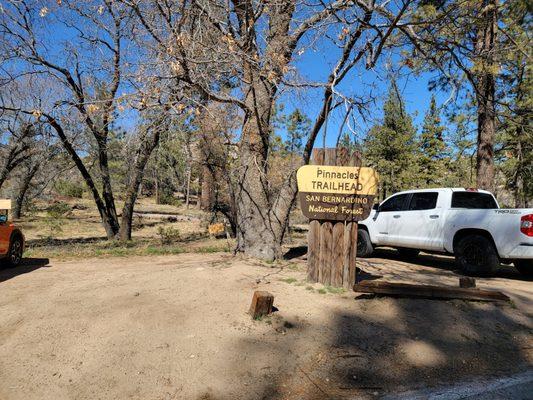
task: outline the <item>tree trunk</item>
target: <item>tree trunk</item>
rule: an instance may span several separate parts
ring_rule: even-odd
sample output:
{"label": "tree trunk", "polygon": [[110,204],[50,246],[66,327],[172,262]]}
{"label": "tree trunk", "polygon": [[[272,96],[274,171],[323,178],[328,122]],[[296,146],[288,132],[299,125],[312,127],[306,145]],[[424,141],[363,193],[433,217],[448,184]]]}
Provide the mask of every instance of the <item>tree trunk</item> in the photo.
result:
{"label": "tree trunk", "polygon": [[271,131],[270,120],[273,107],[273,94],[276,88],[268,82],[250,74],[250,78],[254,80],[246,97],[246,103],[253,112],[248,112],[245,116],[240,145],[239,173],[236,194],[236,200],[238,223],[238,250],[249,256],[266,260],[272,260],[281,256],[281,237],[285,220],[275,220],[272,211],[272,205],[269,198],[267,176],[267,163],[268,147]]}
{"label": "tree trunk", "polygon": [[215,181],[213,172],[207,164],[208,160],[204,160],[204,164],[202,168],[202,174],[201,197],[200,204],[202,210],[206,211],[210,211],[213,209],[215,198]]}
{"label": "tree trunk", "polygon": [[159,142],[161,130],[157,126],[151,138],[145,138],[141,144],[137,152],[133,175],[126,193],[125,202],[123,207],[119,233],[118,235],[120,240],[124,241],[131,240],[133,216],[134,208],[146,165],[154,149],[155,149]]}
{"label": "tree trunk", "polygon": [[15,149],[11,149],[7,156],[3,157],[4,161],[0,168],[0,188],[1,188],[9,176],[9,175],[15,168],[29,157],[29,155],[24,155],[18,157],[22,151]]}
{"label": "tree trunk", "polygon": [[191,146],[191,139],[189,136],[186,141],[186,178],[185,187],[186,191],[185,196],[185,205],[188,210],[190,203],[190,190],[192,175],[192,164],[193,160]]}
{"label": "tree trunk", "polygon": [[17,195],[15,199],[15,206],[13,210],[13,219],[20,219],[22,214],[22,210],[24,202],[25,196],[29,188],[31,182],[33,178],[37,172],[40,166],[39,162],[33,165],[28,167],[25,172],[22,178]]}
{"label": "tree trunk", "polygon": [[[111,182],[111,179],[108,164],[107,147],[107,137],[102,135],[98,139],[98,145],[99,167],[101,175],[102,191],[102,195],[105,205],[107,218],[109,227],[112,233],[112,239],[118,235],[120,229]],[[108,236],[109,238],[109,231]]]}
{"label": "tree trunk", "polygon": [[496,115],[494,102],[495,86],[493,77],[486,75],[481,86],[485,95],[478,97],[478,128],[477,151],[476,165],[477,173],[477,188],[494,191],[494,179],[495,175],[494,164],[494,146],[496,126]]}
{"label": "tree trunk", "polygon": [[494,60],[495,56],[495,40],[497,24],[497,0],[483,0],[483,8],[480,15],[481,19],[476,38],[476,53],[482,66],[482,70],[478,76],[477,89],[478,127],[477,150],[476,166],[477,174],[477,184],[478,188],[489,190],[494,190],[494,179],[495,175],[494,166],[494,146],[496,126],[495,91],[495,71],[497,66]]}
{"label": "tree trunk", "polygon": [[70,156],[83,178],[86,184],[90,190],[100,215],[103,227],[106,231],[106,235],[108,239],[113,239],[118,231],[113,229],[113,227],[118,225],[118,221],[115,214],[114,220],[109,214],[105,204],[102,200],[94,181],[88,170],[68,139],[61,125],[55,119],[48,115],[45,115],[49,123],[54,129],[58,135],[65,149]]}
{"label": "tree trunk", "polygon": [[189,208],[190,200],[190,191],[191,175],[191,171],[190,167],[187,167],[186,178],[186,185],[185,204],[187,209]]}
{"label": "tree trunk", "polygon": [[11,171],[6,168],[2,168],[0,171],[0,188],[1,188],[7,179],[8,176],[10,172]]}
{"label": "tree trunk", "polygon": [[161,204],[162,201],[160,193],[159,177],[158,175],[157,166],[154,170],[154,186],[155,192],[156,204]]}
{"label": "tree trunk", "polygon": [[[522,150],[522,146],[520,134],[518,132],[518,140],[516,144],[516,152],[517,166],[513,178],[512,186],[513,190],[514,204],[515,208],[519,208],[523,206],[521,200],[521,195],[523,192],[523,186],[524,188],[522,177],[522,167],[523,161]],[[516,130],[519,131],[520,127]]]}

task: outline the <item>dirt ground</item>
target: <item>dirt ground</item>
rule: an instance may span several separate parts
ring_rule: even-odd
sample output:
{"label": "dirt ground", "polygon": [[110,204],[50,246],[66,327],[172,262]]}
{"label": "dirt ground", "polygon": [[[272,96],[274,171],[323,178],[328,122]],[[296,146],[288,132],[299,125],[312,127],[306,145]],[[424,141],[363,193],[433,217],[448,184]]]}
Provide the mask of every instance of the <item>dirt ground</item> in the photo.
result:
{"label": "dirt ground", "polygon": [[[0,269],[0,399],[299,399],[376,398],[399,391],[452,383],[482,376],[501,376],[530,368],[533,361],[533,350],[531,318],[533,314],[533,286],[510,267],[504,268],[494,278],[478,279],[478,286],[502,290],[513,298],[513,303],[505,305],[476,302],[378,298],[335,290],[305,283],[305,261],[300,260],[268,265],[233,257],[228,254],[181,254],[173,256],[94,259],[61,262],[31,259],[18,269]],[[414,264],[403,261],[392,251],[382,251],[378,257],[359,261],[358,266],[368,273],[388,280],[456,285],[458,277],[449,258],[422,255]],[[276,313],[254,322],[246,312],[256,289],[271,291],[275,296]]]}

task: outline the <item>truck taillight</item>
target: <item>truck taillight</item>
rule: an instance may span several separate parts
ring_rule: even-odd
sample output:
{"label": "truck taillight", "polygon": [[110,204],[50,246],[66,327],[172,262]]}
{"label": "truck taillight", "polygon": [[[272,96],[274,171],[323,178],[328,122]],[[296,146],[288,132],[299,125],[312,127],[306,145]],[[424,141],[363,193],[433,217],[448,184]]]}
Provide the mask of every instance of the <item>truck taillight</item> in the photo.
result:
{"label": "truck taillight", "polygon": [[533,214],[528,215],[524,216],[521,218],[520,231],[523,233],[528,236],[532,236],[533,238]]}

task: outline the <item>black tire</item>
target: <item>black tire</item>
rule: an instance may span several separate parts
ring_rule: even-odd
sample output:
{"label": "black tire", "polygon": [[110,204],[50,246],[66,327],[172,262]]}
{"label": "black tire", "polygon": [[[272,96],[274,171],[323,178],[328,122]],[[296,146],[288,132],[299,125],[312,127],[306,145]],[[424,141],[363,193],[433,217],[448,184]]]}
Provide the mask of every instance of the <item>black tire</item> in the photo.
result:
{"label": "black tire", "polygon": [[371,242],[369,234],[366,230],[362,229],[358,229],[357,244],[357,257],[362,257],[364,258],[369,257],[374,253],[374,248]]}
{"label": "black tire", "polygon": [[411,259],[415,258],[419,255],[420,251],[416,249],[406,248],[398,248],[397,250],[402,258]]}
{"label": "black tire", "polygon": [[494,273],[500,267],[500,260],[492,242],[484,236],[474,234],[462,238],[458,243],[455,250],[455,257],[457,265],[465,274],[470,275],[486,276]]}
{"label": "black tire", "polygon": [[529,277],[533,277],[533,260],[516,260],[515,259],[514,264],[517,270],[523,275]]}
{"label": "black tire", "polygon": [[6,259],[5,257],[5,262],[8,267],[17,267],[21,263],[23,251],[23,239],[18,236],[14,236],[11,241],[8,253]]}

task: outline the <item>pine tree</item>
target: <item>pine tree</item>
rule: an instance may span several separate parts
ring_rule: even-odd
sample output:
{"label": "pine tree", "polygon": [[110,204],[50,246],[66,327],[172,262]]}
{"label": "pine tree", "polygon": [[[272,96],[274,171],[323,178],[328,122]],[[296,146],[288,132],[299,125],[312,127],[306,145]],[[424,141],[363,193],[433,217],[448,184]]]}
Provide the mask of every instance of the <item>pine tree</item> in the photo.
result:
{"label": "pine tree", "polygon": [[432,96],[429,109],[425,116],[423,124],[422,131],[420,138],[420,154],[418,158],[418,162],[420,169],[420,179],[426,187],[437,186],[441,185],[444,180],[444,176],[446,172],[448,161],[448,149],[443,136],[445,128],[441,125],[441,121],[435,98],[436,97]]}
{"label": "pine tree", "polygon": [[498,132],[499,146],[497,153],[500,168],[505,178],[504,187],[512,192],[514,207],[529,207],[533,202],[533,129],[531,113],[533,106],[533,69],[529,61],[531,54],[530,33],[533,27],[533,21],[530,17],[528,2],[524,0],[515,0],[505,3],[501,10],[502,20],[510,34],[504,38],[504,48],[509,50],[503,52],[501,91],[498,96],[502,105],[501,121]]}
{"label": "pine tree", "polygon": [[380,176],[380,191],[383,198],[397,191],[412,187],[416,182],[416,160],[414,155],[416,131],[413,125],[411,116],[406,112],[403,100],[399,92],[395,81],[393,81],[389,89],[388,96],[383,108],[384,116],[382,124],[372,127],[367,136],[364,145],[366,163],[376,169]]}
{"label": "pine tree", "polygon": [[301,151],[303,146],[302,140],[306,137],[310,129],[311,122],[309,118],[298,109],[294,111],[286,117],[285,126],[286,124],[287,137],[286,150],[291,154],[297,153]]}

